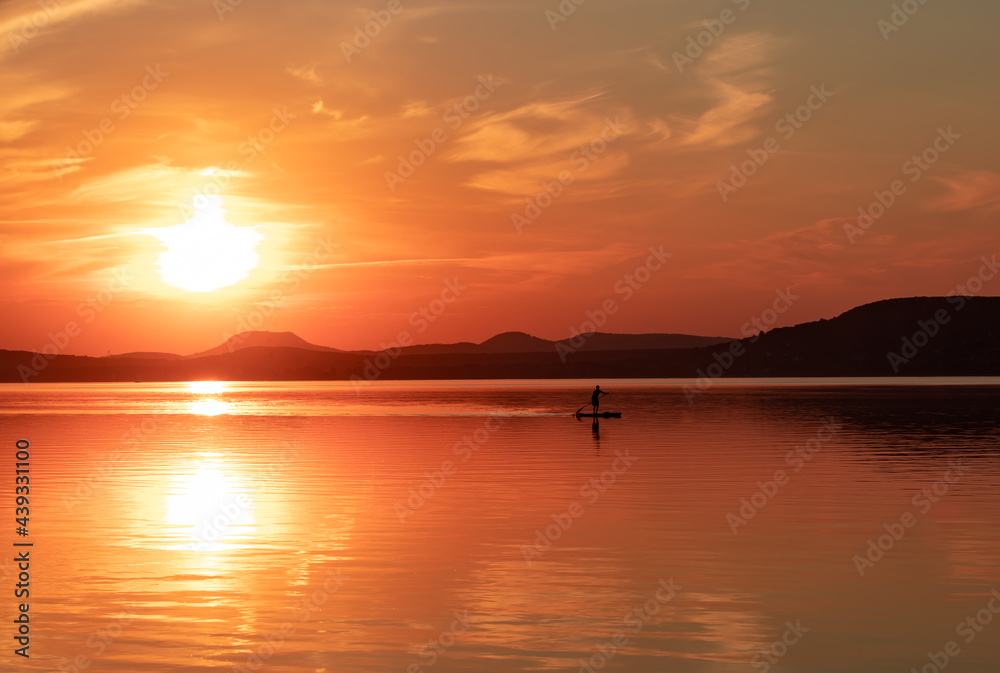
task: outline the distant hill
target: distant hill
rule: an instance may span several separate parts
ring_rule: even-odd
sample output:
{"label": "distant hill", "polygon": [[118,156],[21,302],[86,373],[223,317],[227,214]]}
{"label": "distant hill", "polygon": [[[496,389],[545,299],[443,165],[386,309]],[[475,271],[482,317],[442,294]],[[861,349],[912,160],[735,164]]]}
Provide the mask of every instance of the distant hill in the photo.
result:
{"label": "distant hill", "polygon": [[549,341],[520,332],[506,332],[495,336],[478,345],[476,352],[487,353],[506,353],[539,352],[547,351],[553,349],[553,343]]}
{"label": "distant hill", "polygon": [[[585,343],[576,350],[587,351],[644,350],[657,349],[676,349],[699,348],[735,341],[736,339],[724,337],[708,337],[679,334],[623,334],[599,333],[584,334]],[[559,342],[572,347],[573,340],[566,339]]]}
{"label": "distant hill", "polygon": [[[25,351],[0,351],[0,381],[178,381],[208,379],[231,380],[357,380],[553,378],[604,380],[611,378],[677,378],[776,377],[937,376],[1000,376],[1000,297],[917,297],[882,301],[858,307],[834,318],[778,329],[743,340],[675,335],[585,335],[580,348],[573,349],[565,342],[551,342],[521,333],[504,333],[484,342],[402,348],[392,356],[368,351],[346,352],[307,343],[291,333],[250,332],[215,349],[186,357],[143,353],[104,358],[59,355],[52,357]],[[701,347],[670,347],[692,341]]]}
{"label": "distant hill", "polygon": [[[296,348],[304,350],[332,352],[350,352],[333,348],[312,344],[289,332],[250,331],[235,335],[219,346],[187,356],[154,352],[136,352],[107,356],[111,358],[156,359],[196,358],[227,354],[250,348]],[[409,346],[400,349],[408,354],[528,353],[549,353],[555,351],[557,344],[569,345],[572,340],[550,341],[521,332],[505,332],[497,335],[479,344],[469,342]],[[728,342],[733,339],[722,337],[707,337],[671,334],[642,334],[638,335],[598,333],[583,334],[584,344],[573,350],[627,350],[669,348],[689,348],[713,345]],[[352,351],[359,353],[369,353],[373,351]]]}
{"label": "distant hill", "polygon": [[[479,353],[547,353],[556,351],[557,343],[581,351],[602,351],[695,348],[730,342],[735,339],[724,337],[708,337],[673,334],[636,334],[586,333],[577,338],[554,341],[538,338],[522,332],[507,332],[495,336],[479,344],[464,342],[453,344],[418,345],[404,348],[403,351],[409,354],[456,354]],[[578,344],[581,336],[584,342],[576,348],[571,345],[575,340]]]}
{"label": "distant hill", "polygon": [[1000,297],[914,297],[880,301],[854,308],[835,318],[772,330],[748,346],[748,353],[732,369],[734,376],[953,376],[1000,375]]}
{"label": "distant hill", "polygon": [[187,356],[189,358],[196,358],[227,354],[249,348],[296,348],[304,350],[332,352],[344,352],[337,349],[313,344],[307,342],[293,333],[287,332],[250,331],[241,333],[229,338],[226,342],[214,348]]}

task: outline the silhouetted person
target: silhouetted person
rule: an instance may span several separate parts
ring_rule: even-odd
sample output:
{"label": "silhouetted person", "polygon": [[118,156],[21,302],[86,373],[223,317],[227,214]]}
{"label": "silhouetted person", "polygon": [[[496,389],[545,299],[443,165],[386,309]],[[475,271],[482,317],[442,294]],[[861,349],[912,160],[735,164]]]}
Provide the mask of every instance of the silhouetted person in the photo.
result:
{"label": "silhouetted person", "polygon": [[601,397],[610,394],[600,390],[599,385],[597,385],[592,395],[592,401],[593,411],[595,418],[598,413],[599,406]]}

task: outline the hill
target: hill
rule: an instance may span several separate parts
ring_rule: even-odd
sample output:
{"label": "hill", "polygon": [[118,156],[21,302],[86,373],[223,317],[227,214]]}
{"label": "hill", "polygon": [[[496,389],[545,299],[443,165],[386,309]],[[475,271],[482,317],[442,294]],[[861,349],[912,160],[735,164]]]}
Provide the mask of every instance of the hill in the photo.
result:
{"label": "hill", "polygon": [[206,357],[231,353],[250,348],[295,348],[305,350],[331,352],[344,352],[337,349],[309,343],[293,333],[288,332],[250,331],[238,334],[229,338],[222,344],[214,348],[187,356],[189,358]]}
{"label": "hill", "polygon": [[[409,354],[457,354],[480,353],[544,353],[556,351],[558,345],[577,351],[607,351],[694,348],[726,343],[735,339],[724,337],[709,337],[674,334],[631,334],[585,333],[576,338],[553,341],[543,339],[521,332],[507,332],[495,336],[479,344],[469,343],[421,345],[406,347],[401,350]],[[582,336],[583,343],[578,343]]]}
{"label": "hill", "polygon": [[748,346],[747,356],[733,366],[733,376],[955,376],[1000,375],[1000,297],[914,297],[880,301],[855,308],[835,318],[772,330]]}
{"label": "hill", "polygon": [[709,346],[668,348],[665,344],[714,338],[673,335],[589,335],[574,349],[569,341],[551,342],[521,333],[506,333],[480,344],[417,346],[381,353],[369,351],[345,352],[310,344],[291,334],[252,333],[237,344],[230,343],[186,358],[153,358],[144,353],[108,358],[40,354],[22,351],[0,351],[0,381],[175,381],[209,379],[232,380],[364,380],[527,378],[696,378],[701,388],[722,377],[1000,376],[1000,297],[917,297],[882,301],[855,308],[834,318],[779,329],[742,340],[715,339]]}

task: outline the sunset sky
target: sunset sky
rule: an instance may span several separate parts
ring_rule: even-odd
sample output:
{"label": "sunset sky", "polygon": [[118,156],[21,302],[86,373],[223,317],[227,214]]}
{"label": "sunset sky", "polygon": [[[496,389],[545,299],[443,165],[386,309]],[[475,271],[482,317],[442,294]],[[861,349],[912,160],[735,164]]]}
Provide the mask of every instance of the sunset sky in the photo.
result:
{"label": "sunset sky", "polygon": [[[948,294],[1000,251],[999,59],[995,48],[1000,5],[986,0],[905,2],[913,16],[885,1],[572,0],[373,0],[369,2],[14,0],[0,7],[0,349],[40,350],[72,320],[82,329],[62,352],[92,355],[140,350],[190,353],[217,345],[244,324],[339,348],[376,348],[407,331],[417,343],[480,341],[515,329],[550,339],[566,338],[609,298],[619,307],[601,330],[739,336],[741,325],[771,307],[779,290],[799,296],[777,325],[829,318],[862,303],[893,297]],[[881,192],[887,200],[896,180],[892,206],[865,231],[848,233]],[[719,186],[752,156],[768,158],[739,188]],[[448,303],[434,322],[413,321],[413,314],[441,297]],[[645,277],[651,247],[672,256]],[[981,291],[1000,295],[999,278]]]}

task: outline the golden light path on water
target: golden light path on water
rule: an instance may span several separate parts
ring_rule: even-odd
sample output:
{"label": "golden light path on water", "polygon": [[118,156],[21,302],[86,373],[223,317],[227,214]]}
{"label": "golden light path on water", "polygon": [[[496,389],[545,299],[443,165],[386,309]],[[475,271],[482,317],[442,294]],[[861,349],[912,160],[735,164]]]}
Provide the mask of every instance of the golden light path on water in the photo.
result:
{"label": "golden light path on water", "polygon": [[253,510],[256,506],[252,490],[239,473],[237,466],[225,462],[220,454],[206,453],[196,455],[196,464],[172,476],[165,495],[165,523],[183,536],[188,536],[175,548],[190,549],[203,552],[218,551],[254,535],[256,530]]}
{"label": "golden light path on water", "polygon": [[226,386],[225,382],[217,381],[193,381],[188,384],[190,392],[197,394],[214,394],[222,392],[226,390]]}
{"label": "golden light path on water", "polygon": [[[232,408],[232,403],[212,397],[200,397],[191,402],[189,409],[192,414],[208,416],[215,416],[227,413]],[[226,383],[218,381],[193,381],[188,384],[190,392],[197,395],[216,395],[226,391]]]}

